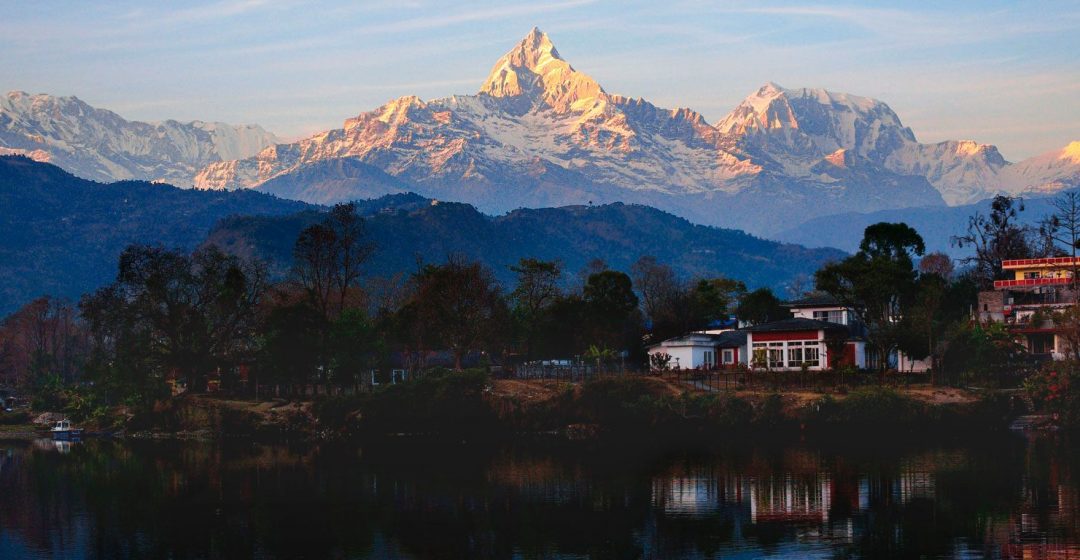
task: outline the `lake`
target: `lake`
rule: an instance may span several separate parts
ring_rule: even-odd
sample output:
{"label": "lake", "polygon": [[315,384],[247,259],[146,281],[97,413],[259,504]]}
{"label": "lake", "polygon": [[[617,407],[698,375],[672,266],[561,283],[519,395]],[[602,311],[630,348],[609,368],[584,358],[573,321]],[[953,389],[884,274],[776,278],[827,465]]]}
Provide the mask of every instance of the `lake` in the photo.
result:
{"label": "lake", "polygon": [[127,442],[0,442],[0,558],[759,558],[933,557],[948,558],[1080,558],[1080,455],[1053,438],[1005,434],[975,443],[867,449],[852,445],[720,445],[707,451],[649,450],[540,442],[502,446],[410,441],[372,446],[264,446],[245,443]]}

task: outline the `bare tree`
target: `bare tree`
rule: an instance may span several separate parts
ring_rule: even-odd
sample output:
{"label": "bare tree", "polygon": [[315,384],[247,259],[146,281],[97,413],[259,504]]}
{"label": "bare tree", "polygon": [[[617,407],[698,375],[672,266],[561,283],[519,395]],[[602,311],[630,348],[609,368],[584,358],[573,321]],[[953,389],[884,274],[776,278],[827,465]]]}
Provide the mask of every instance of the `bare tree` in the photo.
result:
{"label": "bare tree", "polygon": [[946,254],[942,252],[933,252],[925,255],[919,262],[919,272],[922,274],[935,274],[946,280],[950,280],[954,273],[955,268],[952,259]]}
{"label": "bare tree", "polygon": [[337,204],[321,223],[309,226],[302,231],[294,246],[294,258],[293,275],[305,289],[316,308],[329,316],[332,310],[339,314],[348,306],[349,292],[356,286],[364,264],[374,251],[374,246],[366,238],[363,219],[356,214],[355,204]]}
{"label": "bare tree", "polygon": [[972,264],[975,268],[975,274],[983,288],[991,286],[994,280],[1002,276],[1001,261],[1008,259],[1027,258],[1031,256],[1032,250],[1029,242],[1030,228],[1017,223],[1018,213],[1024,210],[1023,198],[1000,195],[993,199],[989,216],[977,213],[970,217],[966,234],[952,238],[953,244],[960,248],[969,247],[974,248],[974,254],[961,260],[964,264]]}
{"label": "bare tree", "polygon": [[1071,277],[1070,287],[1075,301],[1079,297],[1077,288],[1079,267],[1076,262],[1078,244],[1080,244],[1080,193],[1073,191],[1063,193],[1051,202],[1056,212],[1046,218],[1040,223],[1039,234],[1050,246],[1046,252],[1057,252],[1055,244],[1064,245],[1064,252],[1072,258],[1068,267]]}
{"label": "bare tree", "polygon": [[672,268],[668,265],[659,263],[654,256],[641,256],[631,267],[631,276],[634,286],[640,294],[643,310],[648,317],[655,322],[666,312],[670,311],[670,307],[676,293],[679,289],[679,282]]}

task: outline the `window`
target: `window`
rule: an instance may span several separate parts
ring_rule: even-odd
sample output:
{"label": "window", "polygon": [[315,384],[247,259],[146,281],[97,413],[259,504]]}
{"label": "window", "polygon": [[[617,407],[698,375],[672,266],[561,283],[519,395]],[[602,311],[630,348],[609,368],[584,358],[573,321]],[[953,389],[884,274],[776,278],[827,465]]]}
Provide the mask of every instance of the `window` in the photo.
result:
{"label": "window", "polygon": [[770,342],[768,345],[768,360],[769,368],[785,368],[783,342]]}
{"label": "window", "polygon": [[813,319],[841,324],[847,324],[845,317],[846,313],[845,310],[830,310],[826,311],[822,310],[823,311],[813,311]]}
{"label": "window", "polygon": [[793,368],[801,365],[803,361],[803,348],[801,347],[801,343],[791,343],[787,351],[787,361]]}
{"label": "window", "polygon": [[732,349],[724,349],[722,352],[722,359],[724,364],[730,364],[734,363],[734,353]]}
{"label": "window", "polygon": [[1029,272],[1024,272],[1024,279],[1037,279],[1041,277],[1041,272],[1037,271],[1027,271]]}
{"label": "window", "polygon": [[706,350],[704,353],[703,366],[707,368],[715,366],[715,352]]}
{"label": "window", "polygon": [[808,343],[803,350],[803,362],[809,367],[816,367],[820,366],[820,345],[815,343]]}

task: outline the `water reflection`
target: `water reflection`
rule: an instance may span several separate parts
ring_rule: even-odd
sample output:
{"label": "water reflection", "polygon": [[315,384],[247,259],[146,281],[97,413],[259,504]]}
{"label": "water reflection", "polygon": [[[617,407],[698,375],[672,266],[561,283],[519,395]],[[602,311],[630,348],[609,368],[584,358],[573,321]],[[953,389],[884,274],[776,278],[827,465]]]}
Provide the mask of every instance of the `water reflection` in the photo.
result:
{"label": "water reflection", "polygon": [[1080,494],[1075,478],[1077,459],[1060,440],[1006,438],[946,449],[879,450],[745,447],[689,454],[614,452],[610,450],[525,446],[498,449],[411,443],[405,448],[345,448],[90,441],[59,446],[53,441],[0,444],[0,557],[351,558],[612,558],[813,557],[1080,558]]}

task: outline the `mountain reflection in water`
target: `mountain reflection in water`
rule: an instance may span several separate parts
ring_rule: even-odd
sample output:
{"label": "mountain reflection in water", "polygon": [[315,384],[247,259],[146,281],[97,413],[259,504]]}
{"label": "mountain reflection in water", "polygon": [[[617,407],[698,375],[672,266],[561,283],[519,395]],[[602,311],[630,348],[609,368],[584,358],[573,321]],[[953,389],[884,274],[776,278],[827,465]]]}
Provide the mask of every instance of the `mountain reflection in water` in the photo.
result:
{"label": "mountain reflection in water", "polygon": [[835,557],[1046,558],[1080,557],[1080,496],[1075,478],[1080,456],[1059,440],[1000,436],[988,442],[961,446],[864,451],[852,448],[736,447],[693,453],[632,452],[541,444],[496,447],[409,442],[405,445],[356,448],[329,446],[298,447],[185,443],[88,441],[58,447],[50,441],[0,443],[0,558],[101,558],[126,557],[223,558],[593,558]]}

